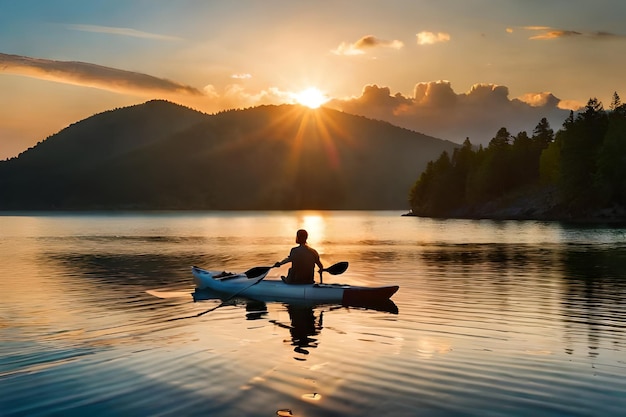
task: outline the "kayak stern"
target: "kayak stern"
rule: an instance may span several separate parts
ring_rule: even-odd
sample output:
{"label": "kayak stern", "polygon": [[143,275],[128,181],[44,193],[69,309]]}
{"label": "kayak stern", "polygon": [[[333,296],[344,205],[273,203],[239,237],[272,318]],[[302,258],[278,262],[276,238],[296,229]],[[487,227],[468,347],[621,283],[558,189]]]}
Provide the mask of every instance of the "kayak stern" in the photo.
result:
{"label": "kayak stern", "polygon": [[398,290],[400,286],[387,286],[385,287],[378,287],[374,288],[362,287],[354,287],[346,288],[343,293],[342,303],[346,305],[353,305],[357,306],[363,304],[370,304],[378,301],[390,299]]}

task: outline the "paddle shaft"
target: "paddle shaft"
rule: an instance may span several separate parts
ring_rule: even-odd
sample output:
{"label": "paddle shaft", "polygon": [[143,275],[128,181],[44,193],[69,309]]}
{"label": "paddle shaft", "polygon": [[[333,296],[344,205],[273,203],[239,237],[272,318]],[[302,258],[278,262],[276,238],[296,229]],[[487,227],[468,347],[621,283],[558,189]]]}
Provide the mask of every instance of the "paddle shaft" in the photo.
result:
{"label": "paddle shaft", "polygon": [[[257,284],[265,278],[265,276],[262,277],[264,278],[259,279],[252,283],[253,284],[248,285],[242,289],[239,290],[235,293],[227,298],[224,302],[228,301],[240,294],[251,287]],[[268,270],[274,268],[274,266],[270,267],[268,267]]]}

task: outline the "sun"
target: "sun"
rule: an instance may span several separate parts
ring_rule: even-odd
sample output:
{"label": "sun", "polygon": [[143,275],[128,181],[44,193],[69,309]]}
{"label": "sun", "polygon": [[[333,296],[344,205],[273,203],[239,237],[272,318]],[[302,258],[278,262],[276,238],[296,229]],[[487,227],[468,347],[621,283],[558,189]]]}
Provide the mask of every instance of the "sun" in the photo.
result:
{"label": "sun", "polygon": [[306,89],[294,94],[294,98],[296,102],[304,106],[314,109],[318,108],[329,100],[329,98],[317,88],[313,87],[310,87]]}

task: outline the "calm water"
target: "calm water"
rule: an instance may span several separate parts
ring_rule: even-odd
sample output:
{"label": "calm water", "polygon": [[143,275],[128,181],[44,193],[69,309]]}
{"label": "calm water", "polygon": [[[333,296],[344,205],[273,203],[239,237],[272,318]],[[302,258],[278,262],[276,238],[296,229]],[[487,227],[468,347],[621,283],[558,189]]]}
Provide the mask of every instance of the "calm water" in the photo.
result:
{"label": "calm water", "polygon": [[[195,213],[0,215],[0,415],[7,416],[157,416],[605,416],[626,415],[626,227],[580,227],[538,222],[443,221],[404,217],[397,212],[280,212],[272,213]],[[304,226],[326,265],[345,260],[351,265],[343,276],[325,276],[325,281],[369,285],[399,284],[401,290],[393,297],[399,313],[328,306],[309,309],[275,303],[260,304],[238,299],[220,306],[218,298],[193,303],[190,265],[239,271],[281,260],[293,245],[294,232]],[[269,275],[286,273],[287,265]]]}

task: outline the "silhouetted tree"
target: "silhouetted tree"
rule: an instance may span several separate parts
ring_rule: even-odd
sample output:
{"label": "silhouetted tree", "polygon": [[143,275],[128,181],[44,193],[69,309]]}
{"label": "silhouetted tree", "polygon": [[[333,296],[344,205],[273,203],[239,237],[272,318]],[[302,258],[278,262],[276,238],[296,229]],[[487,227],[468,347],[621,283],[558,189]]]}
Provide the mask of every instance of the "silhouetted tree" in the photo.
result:
{"label": "silhouetted tree", "polygon": [[534,129],[532,139],[538,144],[541,149],[547,148],[550,143],[554,140],[554,131],[550,128],[550,124],[544,116]]}
{"label": "silhouetted tree", "polygon": [[511,163],[512,187],[520,187],[535,183],[539,177],[539,155],[541,151],[534,140],[530,138],[526,132],[522,131],[515,136],[512,147]]}
{"label": "silhouetted tree", "polygon": [[560,181],[561,173],[561,140],[559,140],[559,134],[557,134],[555,141],[551,143],[548,147],[541,152],[539,165],[540,181],[542,185],[556,185]]}
{"label": "silhouetted tree", "polygon": [[570,207],[575,212],[588,209],[593,206],[594,200],[598,197],[594,182],[598,152],[602,144],[607,129],[608,119],[601,102],[594,98],[589,100],[583,112],[580,113],[573,123],[568,124],[563,134],[561,153],[561,184],[563,195]]}
{"label": "silhouetted tree", "polygon": [[447,152],[444,151],[435,162],[429,162],[426,169],[422,174],[411,190],[410,199],[411,205],[414,211],[425,215],[435,216],[439,213],[444,213],[454,207],[456,198],[455,194],[456,184],[454,183],[453,168],[451,161]]}
{"label": "silhouetted tree", "polygon": [[[545,117],[535,127],[532,138],[524,131],[513,137],[506,128],[499,129],[487,148],[474,151],[468,138],[461,147],[455,150],[450,161],[445,154],[436,162],[432,163],[416,184],[414,192],[420,191],[416,213],[427,207],[427,215],[444,216],[457,210],[479,205],[522,189],[526,192],[556,191],[555,195],[560,199],[562,212],[565,217],[569,215],[582,216],[592,210],[617,204],[626,206],[626,105],[622,104],[618,94],[614,93],[609,112],[605,111],[601,102],[594,98],[590,99],[584,109],[576,115],[571,111],[558,132],[554,133]],[[444,198],[439,187],[444,185],[455,197]]]}
{"label": "silhouetted tree", "polygon": [[501,127],[497,132],[495,137],[490,140],[489,146],[490,148],[495,147],[503,147],[510,144],[512,138],[511,135],[505,127]]}
{"label": "silhouetted tree", "polygon": [[610,116],[607,131],[597,157],[597,170],[594,185],[599,191],[600,203],[607,205],[614,203],[626,205],[626,112],[623,111],[624,105],[617,104]]}
{"label": "silhouetted tree", "polygon": [[612,101],[609,108],[612,111],[614,111],[621,107],[622,105],[620,97],[617,92],[614,92],[612,97]]}

